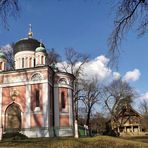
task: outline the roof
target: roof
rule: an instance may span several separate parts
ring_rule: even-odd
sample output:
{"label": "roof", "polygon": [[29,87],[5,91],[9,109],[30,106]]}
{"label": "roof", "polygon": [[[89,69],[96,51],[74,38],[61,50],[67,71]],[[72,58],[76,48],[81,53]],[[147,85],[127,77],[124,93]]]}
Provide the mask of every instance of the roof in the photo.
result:
{"label": "roof", "polygon": [[[13,51],[14,55],[15,54],[18,52],[25,51],[35,51],[37,47],[40,47],[40,42],[38,40],[31,38],[26,38],[22,39],[15,43]],[[41,45],[44,47],[45,47],[43,44]]]}
{"label": "roof", "polygon": [[2,59],[6,59],[6,57],[4,53],[0,51],[0,58]]}
{"label": "roof", "polygon": [[46,49],[44,47],[40,46],[41,47],[37,47],[35,51],[38,52],[46,52]]}
{"label": "roof", "polygon": [[117,116],[137,116],[141,117],[141,116],[137,111],[133,109],[131,105],[126,105],[124,106],[123,106]]}

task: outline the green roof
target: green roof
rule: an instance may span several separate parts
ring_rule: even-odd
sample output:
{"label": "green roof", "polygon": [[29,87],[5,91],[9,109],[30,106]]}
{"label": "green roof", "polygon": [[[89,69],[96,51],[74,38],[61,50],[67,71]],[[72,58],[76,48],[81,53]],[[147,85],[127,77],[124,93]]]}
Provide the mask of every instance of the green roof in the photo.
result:
{"label": "green roof", "polygon": [[4,53],[0,51],[0,58],[5,59],[6,59],[6,57]]}
{"label": "green roof", "polygon": [[38,52],[46,52],[46,49],[44,47],[40,46],[41,47],[37,47],[35,51]]}

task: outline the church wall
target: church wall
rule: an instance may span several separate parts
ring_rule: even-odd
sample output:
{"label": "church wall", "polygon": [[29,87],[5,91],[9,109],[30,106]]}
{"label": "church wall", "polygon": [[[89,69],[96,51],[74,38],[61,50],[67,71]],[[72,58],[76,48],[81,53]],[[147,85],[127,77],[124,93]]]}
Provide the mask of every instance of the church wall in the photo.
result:
{"label": "church wall", "polygon": [[[26,102],[25,104],[26,100],[25,91],[25,86],[16,86],[14,87],[7,87],[2,89],[2,108],[3,120],[2,118],[3,123],[2,121],[4,128],[5,126],[5,112],[8,106],[12,103],[13,103],[13,101],[17,104],[18,104],[22,113],[21,112],[22,117],[21,115],[22,120],[21,125],[22,123],[21,127],[24,128],[25,128],[25,123],[26,119],[24,115],[24,114],[26,110]],[[16,100],[12,100],[11,94],[15,89],[18,93],[18,96],[14,99]]]}
{"label": "church wall", "polygon": [[69,126],[69,115],[60,115],[60,127],[64,127]]}
{"label": "church wall", "polygon": [[54,104],[53,99],[54,99],[53,96],[53,92],[52,88],[48,83],[49,97],[49,121],[50,127],[53,127],[53,118],[54,120],[53,115],[53,102]]}
{"label": "church wall", "polygon": [[42,112],[37,112],[39,113],[32,113],[31,116],[31,128],[40,127],[44,126],[43,125],[43,116]]}
{"label": "church wall", "polygon": [[[43,126],[43,95],[42,84],[32,84],[31,87],[31,114],[32,112],[31,117],[30,121],[31,119],[31,127],[39,127]],[[36,104],[36,91],[39,91],[39,106],[37,109]]]}
{"label": "church wall", "polygon": [[34,113],[36,106],[36,91],[39,91],[39,103],[40,111],[44,110],[43,109],[43,95],[42,84],[32,84],[31,87],[31,109]]}
{"label": "church wall", "polygon": [[[59,116],[60,120],[60,124],[61,128],[63,126],[69,126],[69,113],[68,115],[69,111],[69,104],[68,93],[68,89],[66,88],[59,88],[59,109],[60,115]],[[62,108],[61,95],[61,93],[64,93],[65,99],[65,108]]]}

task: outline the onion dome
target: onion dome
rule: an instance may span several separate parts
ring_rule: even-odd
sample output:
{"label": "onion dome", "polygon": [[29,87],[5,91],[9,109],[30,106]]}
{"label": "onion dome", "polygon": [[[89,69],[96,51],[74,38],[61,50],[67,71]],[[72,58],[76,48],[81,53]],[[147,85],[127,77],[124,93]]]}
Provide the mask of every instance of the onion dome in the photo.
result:
{"label": "onion dome", "polygon": [[[37,47],[40,47],[40,42],[37,40],[32,38],[33,34],[31,28],[31,24],[29,30],[28,34],[28,38],[26,38],[22,39],[15,43],[13,51],[14,55],[19,52],[24,51],[35,51]],[[44,46],[42,43],[42,48],[44,48]]]}
{"label": "onion dome", "polygon": [[[27,38],[23,39],[17,42],[16,43],[14,46],[14,51],[13,51],[15,55],[17,52],[26,51],[35,51],[37,47],[41,46],[40,45],[40,42],[38,40],[31,38]],[[43,45],[42,45],[43,47],[45,46]]]}
{"label": "onion dome", "polygon": [[6,57],[4,53],[0,51],[0,59],[6,59]]}
{"label": "onion dome", "polygon": [[36,48],[36,50],[34,51],[39,52],[44,52],[45,54],[46,51],[45,46],[44,48],[41,42],[40,45],[40,46]]}

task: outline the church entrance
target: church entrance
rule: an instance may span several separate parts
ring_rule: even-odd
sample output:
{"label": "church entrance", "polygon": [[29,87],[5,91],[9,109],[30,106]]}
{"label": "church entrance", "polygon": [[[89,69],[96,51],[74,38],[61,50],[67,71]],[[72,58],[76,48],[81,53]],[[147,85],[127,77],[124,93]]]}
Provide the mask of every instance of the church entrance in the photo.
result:
{"label": "church entrance", "polygon": [[12,103],[11,106],[10,104],[6,110],[5,117],[5,131],[16,132],[20,130],[21,128],[21,111],[19,107],[16,103]]}

